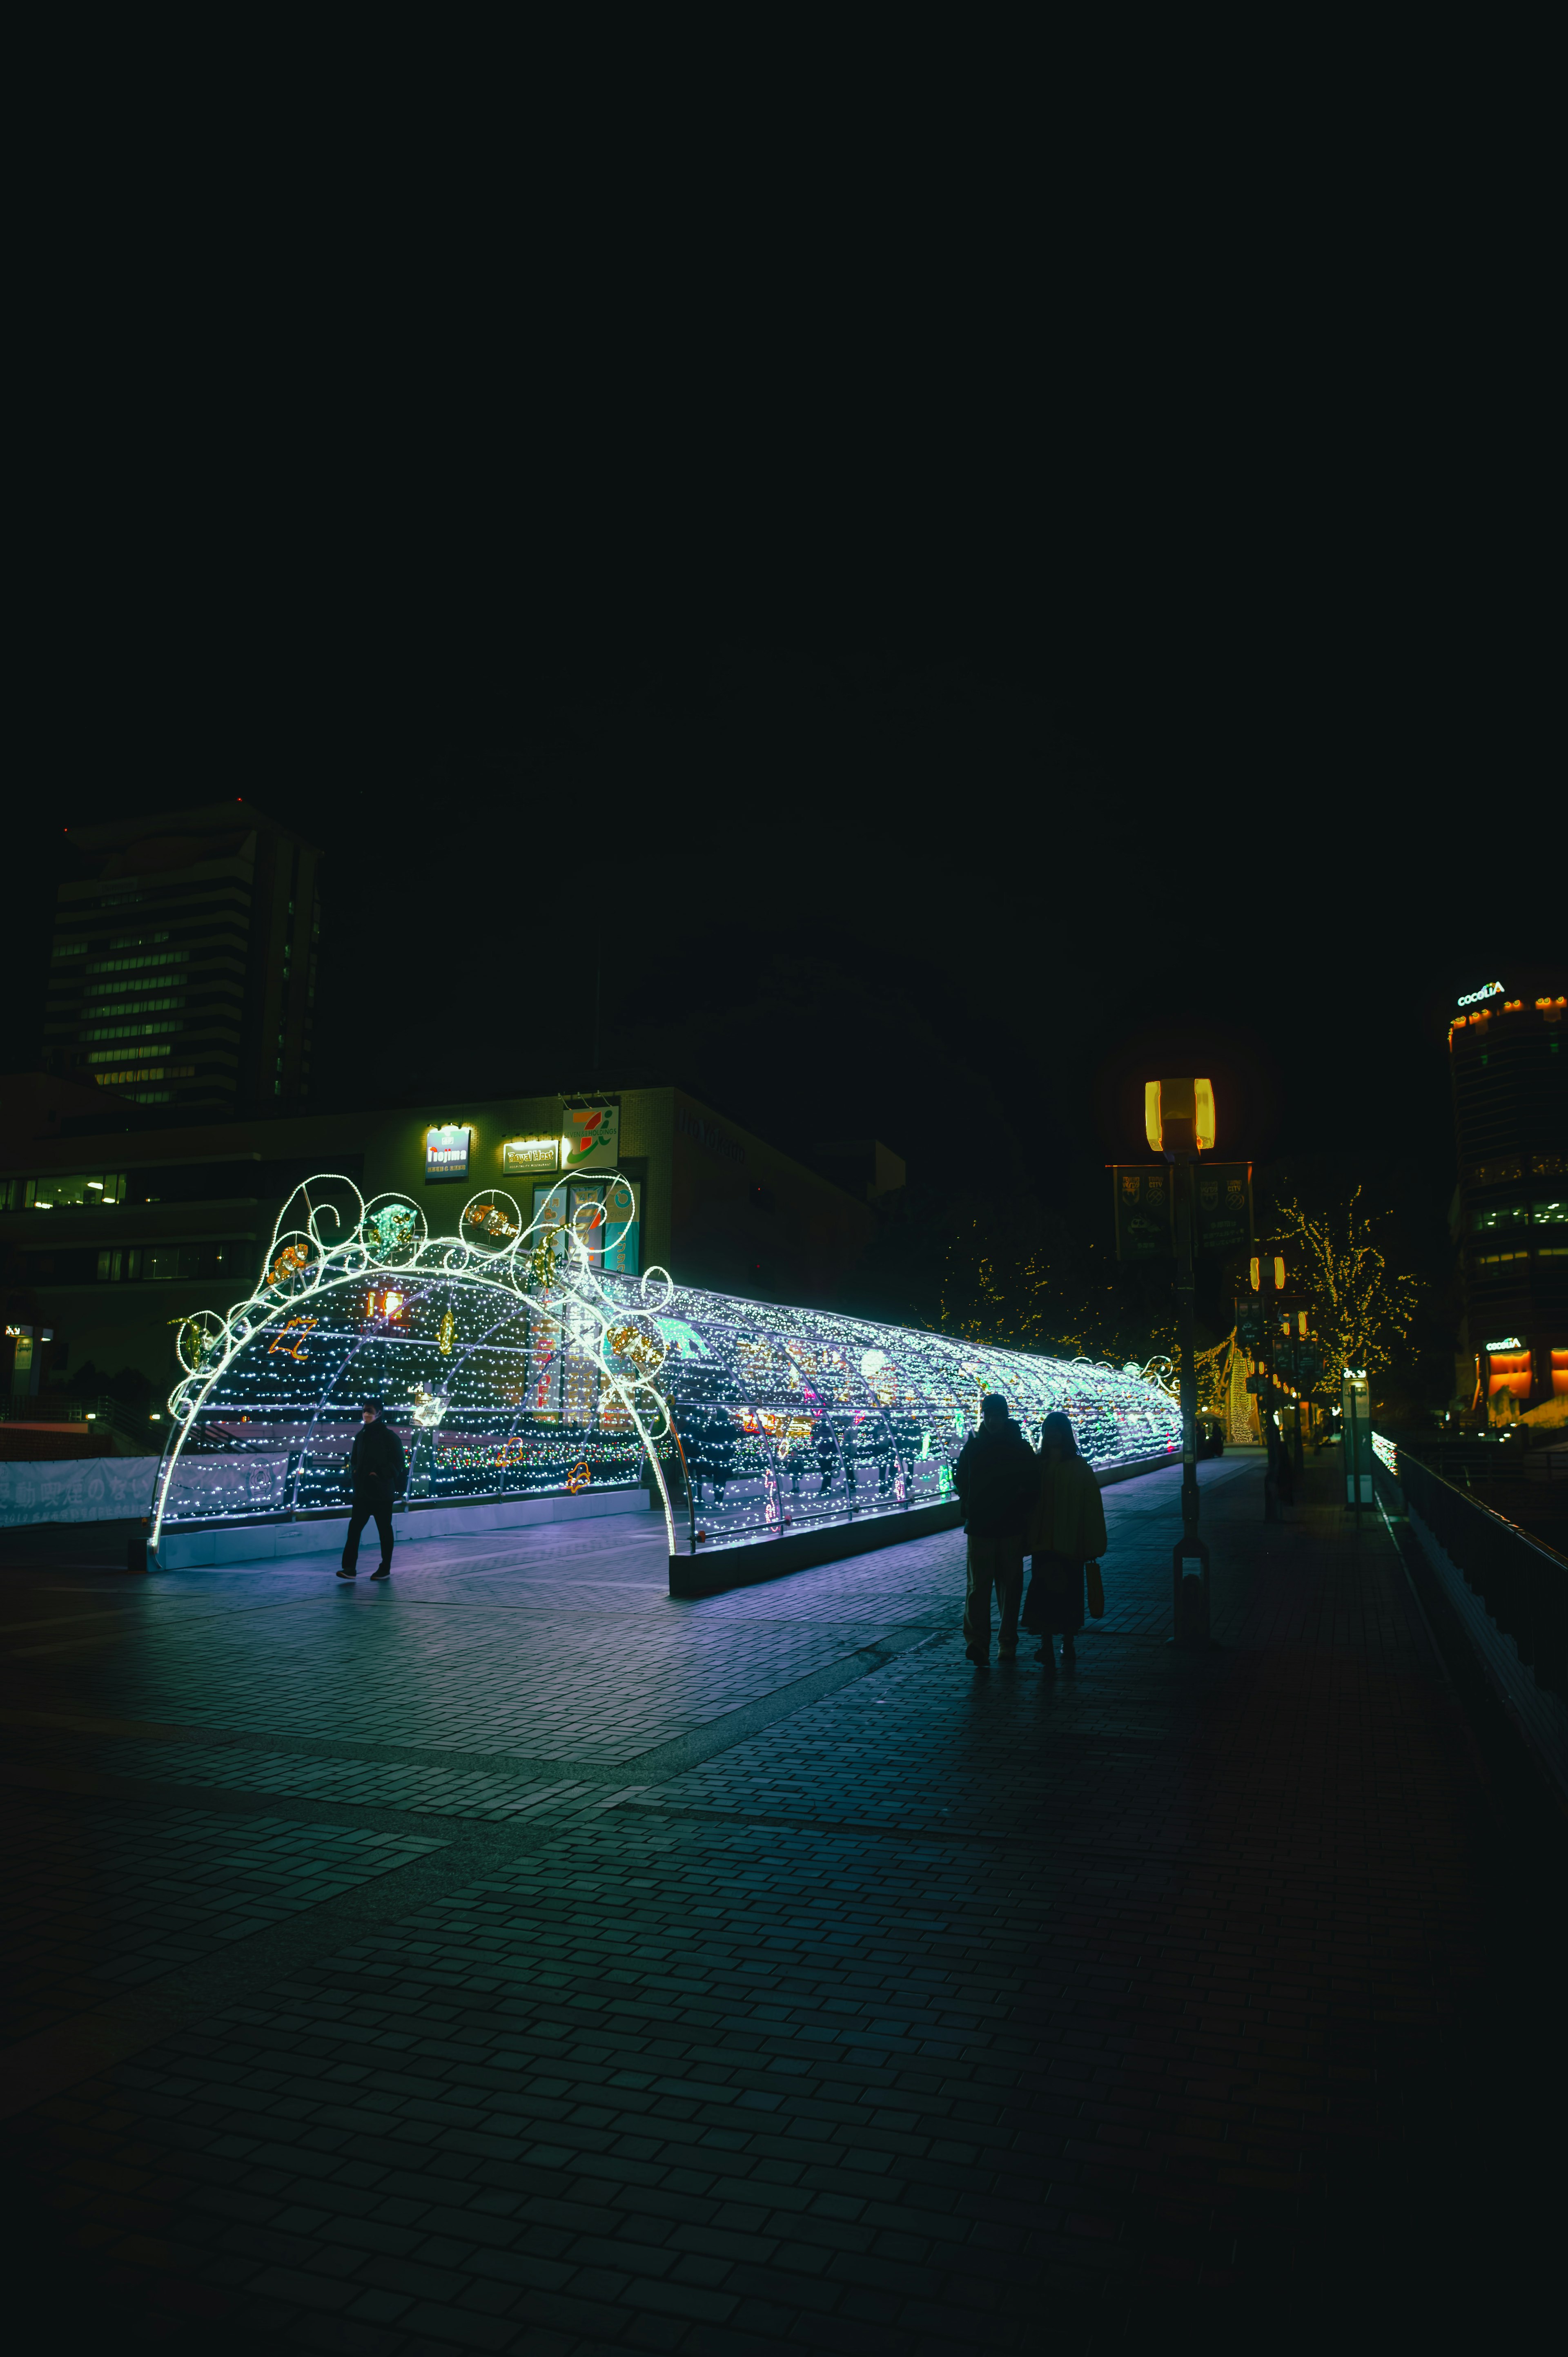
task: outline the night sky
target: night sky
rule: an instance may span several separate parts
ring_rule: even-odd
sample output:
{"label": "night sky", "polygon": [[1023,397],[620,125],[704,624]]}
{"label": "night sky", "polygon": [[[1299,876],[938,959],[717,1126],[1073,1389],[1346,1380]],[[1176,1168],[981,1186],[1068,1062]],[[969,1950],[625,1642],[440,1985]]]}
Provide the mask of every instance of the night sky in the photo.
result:
{"label": "night sky", "polygon": [[1004,1194],[1021,1181],[1080,1226],[1101,1222],[1106,1159],[1140,1157],[1142,1080],[1196,1068],[1216,1081],[1222,1151],[1268,1163],[1325,1157],[1401,1200],[1435,1267],[1455,1172],[1444,1029],[1456,993],[1560,953],[1561,756],[1545,717],[1557,665],[1534,595],[1530,531],[1503,485],[1432,490],[1434,419],[1405,447],[1386,414],[1347,470],[1355,422],[1344,409],[1316,441],[1156,450],[1113,472],[1102,439],[1003,498],[991,473],[957,496],[881,475],[875,509],[786,474],[761,498],[641,504],[598,480],[577,509],[554,473],[510,474],[484,507],[465,470],[413,506],[381,500],[372,452],[328,487],[318,462],[294,490],[277,452],[251,481],[227,459],[204,502],[188,468],[172,507],[106,473],[41,550],[29,635],[37,711],[22,845],[35,889],[13,905],[11,1063],[30,1063],[56,852],[66,824],[244,795],[328,851],[315,1100],[322,1106],[676,1081],[784,1146],[876,1133],[938,1189],[960,1164]]}

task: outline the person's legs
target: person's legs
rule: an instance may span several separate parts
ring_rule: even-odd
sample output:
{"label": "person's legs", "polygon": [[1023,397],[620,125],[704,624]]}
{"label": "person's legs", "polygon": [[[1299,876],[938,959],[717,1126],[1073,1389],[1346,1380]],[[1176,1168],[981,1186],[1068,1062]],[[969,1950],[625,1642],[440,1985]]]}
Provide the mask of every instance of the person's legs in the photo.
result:
{"label": "person's legs", "polygon": [[1021,1538],[1009,1537],[1000,1542],[996,1577],[999,1620],[999,1652],[1002,1658],[1010,1659],[1016,1656],[1018,1638],[1018,1618],[1022,1598],[1023,1578],[1023,1544]]}
{"label": "person's legs", "polygon": [[1062,1626],[1062,1662],[1065,1669],[1076,1665],[1075,1636],[1083,1629],[1085,1617],[1084,1599],[1085,1577],[1083,1564],[1078,1563],[1069,1566]]}
{"label": "person's legs", "polygon": [[381,1552],[380,1564],[376,1572],[371,1575],[374,1579],[389,1576],[393,1548],[393,1534],[392,1508],[390,1502],[377,1504],[374,1510],[374,1517]]}
{"label": "person's legs", "polygon": [[355,1499],[346,1536],[339,1577],[351,1577],[355,1576],[360,1542],[365,1526],[372,1512],[371,1505]]}
{"label": "person's legs", "polygon": [[984,1666],[989,1661],[991,1589],[995,1568],[995,1542],[992,1537],[971,1535],[968,1540],[966,1571],[966,1597],[963,1623],[966,1655],[979,1666]]}

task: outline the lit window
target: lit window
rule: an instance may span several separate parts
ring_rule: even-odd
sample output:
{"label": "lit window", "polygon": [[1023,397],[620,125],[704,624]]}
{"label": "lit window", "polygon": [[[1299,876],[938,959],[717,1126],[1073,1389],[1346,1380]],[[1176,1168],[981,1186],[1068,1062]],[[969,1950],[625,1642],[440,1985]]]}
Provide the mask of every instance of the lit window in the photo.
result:
{"label": "lit window", "polygon": [[1472,1231],[1478,1233],[1489,1233],[1511,1230],[1525,1224],[1528,1217],[1526,1205],[1519,1204],[1505,1206],[1490,1206],[1478,1209],[1472,1214]]}

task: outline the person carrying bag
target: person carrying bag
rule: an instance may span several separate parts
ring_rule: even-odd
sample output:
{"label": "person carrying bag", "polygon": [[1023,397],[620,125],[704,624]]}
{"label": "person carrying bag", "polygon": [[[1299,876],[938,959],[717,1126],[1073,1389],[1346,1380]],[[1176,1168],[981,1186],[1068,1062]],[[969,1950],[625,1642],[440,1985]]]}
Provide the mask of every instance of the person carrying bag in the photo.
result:
{"label": "person carrying bag", "polygon": [[1020,1617],[1021,1625],[1043,1640],[1038,1657],[1051,1677],[1057,1674],[1053,1637],[1062,1636],[1062,1668],[1070,1670],[1076,1663],[1075,1637],[1084,1625],[1087,1566],[1090,1604],[1096,1618],[1103,1614],[1103,1592],[1097,1562],[1108,1545],[1102,1500],[1091,1468],[1079,1454],[1069,1417],[1059,1411],[1046,1417],[1041,1433],[1039,1491],[1026,1537],[1031,1558],[1029,1587]]}

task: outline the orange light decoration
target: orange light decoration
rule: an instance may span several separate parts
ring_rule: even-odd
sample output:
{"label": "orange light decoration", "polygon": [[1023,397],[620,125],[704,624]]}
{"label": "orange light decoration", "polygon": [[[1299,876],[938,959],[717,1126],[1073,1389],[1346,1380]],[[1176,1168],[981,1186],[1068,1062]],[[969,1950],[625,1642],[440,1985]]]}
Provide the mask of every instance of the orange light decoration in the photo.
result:
{"label": "orange light decoration", "polygon": [[304,1339],[318,1324],[315,1317],[299,1317],[288,1320],[268,1346],[268,1355],[282,1353],[301,1361],[308,1356]]}
{"label": "orange light decoration", "polygon": [[1254,1292],[1261,1291],[1261,1262],[1259,1257],[1253,1256],[1250,1263],[1251,1286]]}

